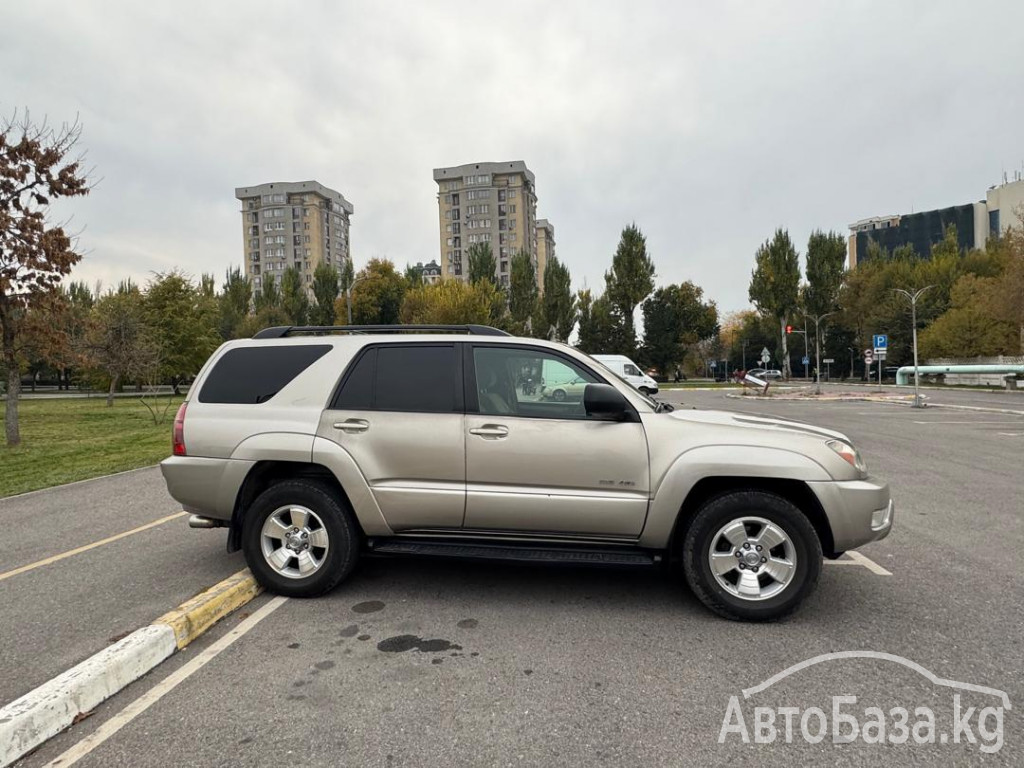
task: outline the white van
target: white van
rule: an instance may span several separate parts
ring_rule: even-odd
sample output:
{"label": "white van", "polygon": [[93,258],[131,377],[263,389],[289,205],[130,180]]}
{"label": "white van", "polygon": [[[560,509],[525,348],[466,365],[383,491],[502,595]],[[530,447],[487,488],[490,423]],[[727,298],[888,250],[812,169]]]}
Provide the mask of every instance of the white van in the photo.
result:
{"label": "white van", "polygon": [[640,367],[625,355],[606,355],[596,354],[591,356],[645,395],[657,394],[658,390],[658,385],[656,381],[642,371]]}

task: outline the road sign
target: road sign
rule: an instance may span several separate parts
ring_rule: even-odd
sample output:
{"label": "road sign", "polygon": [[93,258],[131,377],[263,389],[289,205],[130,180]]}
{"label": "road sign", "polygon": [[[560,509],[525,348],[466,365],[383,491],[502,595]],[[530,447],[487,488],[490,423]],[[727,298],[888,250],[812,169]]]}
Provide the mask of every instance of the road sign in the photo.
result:
{"label": "road sign", "polygon": [[762,363],[762,364],[766,365],[770,362],[770,358],[771,359],[769,354],[763,353],[760,359]]}
{"label": "road sign", "polygon": [[809,365],[810,360],[808,356],[804,356],[802,359],[802,365],[806,366]]}
{"label": "road sign", "polygon": [[710,361],[709,366],[710,364],[710,368],[714,369],[717,368],[717,362],[715,361]]}
{"label": "road sign", "polygon": [[888,352],[884,349],[880,350],[875,350],[874,355],[875,359],[880,360],[885,360]]}
{"label": "road sign", "polygon": [[887,349],[887,334],[875,334],[873,337],[873,346],[875,352],[883,351]]}
{"label": "road sign", "polygon": [[834,364],[835,360],[831,358],[824,358],[822,362],[826,364]]}

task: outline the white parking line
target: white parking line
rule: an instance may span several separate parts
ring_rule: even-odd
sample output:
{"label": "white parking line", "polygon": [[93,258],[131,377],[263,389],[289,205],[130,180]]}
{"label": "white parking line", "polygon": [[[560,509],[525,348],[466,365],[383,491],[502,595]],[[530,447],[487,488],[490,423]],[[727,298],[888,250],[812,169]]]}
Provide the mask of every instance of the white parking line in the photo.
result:
{"label": "white parking line", "polygon": [[892,576],[891,572],[862,554],[855,551],[850,551],[845,554],[850,559],[846,560],[825,560],[826,565],[842,566],[847,565],[864,567],[876,575],[885,576]]}
{"label": "white parking line", "polygon": [[271,600],[186,664],[161,681],[117,714],[102,724],[92,733],[49,763],[45,768],[65,768],[73,764],[99,746],[218,655],[287,601],[287,597],[278,596]]}

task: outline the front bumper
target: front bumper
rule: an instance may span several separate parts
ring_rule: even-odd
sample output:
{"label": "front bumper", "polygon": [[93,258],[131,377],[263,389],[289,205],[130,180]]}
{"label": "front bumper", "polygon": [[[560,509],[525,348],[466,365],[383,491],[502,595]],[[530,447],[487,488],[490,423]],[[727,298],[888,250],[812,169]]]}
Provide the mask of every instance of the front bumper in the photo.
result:
{"label": "front bumper", "polygon": [[827,517],[833,535],[834,555],[886,537],[892,529],[895,508],[887,484],[866,479],[850,481],[810,482],[806,483],[816,495]]}

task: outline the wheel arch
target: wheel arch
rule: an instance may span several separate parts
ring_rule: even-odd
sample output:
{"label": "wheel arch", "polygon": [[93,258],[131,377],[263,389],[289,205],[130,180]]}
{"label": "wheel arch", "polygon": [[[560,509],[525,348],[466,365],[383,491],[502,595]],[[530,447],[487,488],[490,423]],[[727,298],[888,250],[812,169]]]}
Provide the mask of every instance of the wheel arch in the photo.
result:
{"label": "wheel arch", "polygon": [[827,517],[817,497],[806,483],[800,480],[784,478],[743,476],[711,476],[702,478],[694,484],[681,504],[669,538],[668,549],[669,557],[675,559],[678,555],[681,542],[693,518],[701,507],[712,499],[739,491],[760,491],[774,494],[791,502],[809,519],[817,535],[823,552],[831,559],[842,553],[835,552],[833,534]]}
{"label": "wheel arch", "polygon": [[[315,480],[327,487],[341,498],[348,507],[352,509],[352,501],[342,484],[334,473],[324,465],[318,463],[275,460],[262,460],[256,462],[250,469],[238,490],[230,522],[227,546],[228,552],[235,552],[241,548],[242,526],[246,512],[258,496],[276,483],[286,480]],[[365,535],[358,515],[354,515],[357,528]]]}

